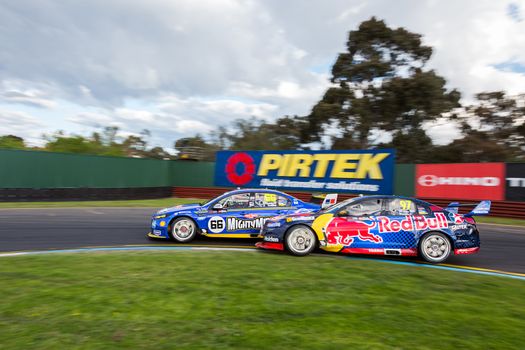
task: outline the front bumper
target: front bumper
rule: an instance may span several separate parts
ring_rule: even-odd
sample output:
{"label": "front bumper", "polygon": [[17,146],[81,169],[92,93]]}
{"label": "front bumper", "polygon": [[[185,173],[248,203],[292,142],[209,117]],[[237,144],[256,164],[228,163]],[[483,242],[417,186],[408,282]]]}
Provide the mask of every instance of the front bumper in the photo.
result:
{"label": "front bumper", "polygon": [[155,234],[151,232],[148,232],[146,236],[150,238],[159,239],[167,239],[167,237],[166,237],[161,234]]}

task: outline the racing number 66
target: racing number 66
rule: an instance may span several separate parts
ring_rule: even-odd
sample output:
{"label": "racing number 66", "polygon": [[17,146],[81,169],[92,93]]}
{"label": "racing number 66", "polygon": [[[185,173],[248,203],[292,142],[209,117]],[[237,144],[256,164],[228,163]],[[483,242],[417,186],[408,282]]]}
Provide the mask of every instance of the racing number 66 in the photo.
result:
{"label": "racing number 66", "polygon": [[222,220],[210,220],[210,228],[213,230],[220,230],[224,229],[224,221]]}

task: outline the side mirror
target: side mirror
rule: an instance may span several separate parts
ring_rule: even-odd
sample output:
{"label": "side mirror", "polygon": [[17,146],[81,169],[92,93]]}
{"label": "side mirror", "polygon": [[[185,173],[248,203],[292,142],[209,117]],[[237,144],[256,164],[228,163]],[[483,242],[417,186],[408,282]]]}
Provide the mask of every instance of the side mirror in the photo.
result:
{"label": "side mirror", "polygon": [[212,209],[215,210],[221,210],[223,209],[223,205],[219,203],[218,203],[214,205],[213,205]]}
{"label": "side mirror", "polygon": [[349,216],[349,212],[346,210],[342,210],[338,212],[336,216],[339,217],[344,217]]}

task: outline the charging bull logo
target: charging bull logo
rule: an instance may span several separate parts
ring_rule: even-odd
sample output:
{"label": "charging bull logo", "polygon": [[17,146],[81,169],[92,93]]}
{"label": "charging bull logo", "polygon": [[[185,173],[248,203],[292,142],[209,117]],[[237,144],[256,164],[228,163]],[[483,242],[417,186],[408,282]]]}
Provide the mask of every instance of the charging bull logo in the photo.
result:
{"label": "charging bull logo", "polygon": [[371,233],[370,229],[374,227],[375,223],[368,224],[362,221],[352,221],[350,222],[341,218],[334,218],[329,223],[326,228],[327,244],[332,245],[341,245],[348,246],[352,244],[355,238],[358,238],[362,241],[368,241],[376,243],[384,242],[381,236]]}

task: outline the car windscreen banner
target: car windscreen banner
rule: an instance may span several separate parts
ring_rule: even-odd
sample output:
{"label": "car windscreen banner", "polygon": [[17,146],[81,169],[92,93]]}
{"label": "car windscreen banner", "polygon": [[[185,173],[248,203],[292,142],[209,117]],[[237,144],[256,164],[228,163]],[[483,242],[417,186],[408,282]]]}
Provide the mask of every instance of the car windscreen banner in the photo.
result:
{"label": "car windscreen banner", "polygon": [[505,188],[505,163],[458,163],[456,164],[420,164],[416,165],[416,196],[423,198],[441,198],[454,199],[477,200],[504,200]]}
{"label": "car windscreen banner", "polygon": [[525,201],[525,163],[507,163],[506,166],[506,200],[513,201]]}
{"label": "car windscreen banner", "polygon": [[374,150],[293,151],[217,151],[215,174],[215,186],[268,188],[284,190],[288,189],[321,192],[341,192],[371,194],[393,194],[395,154],[392,149],[378,149]]}

